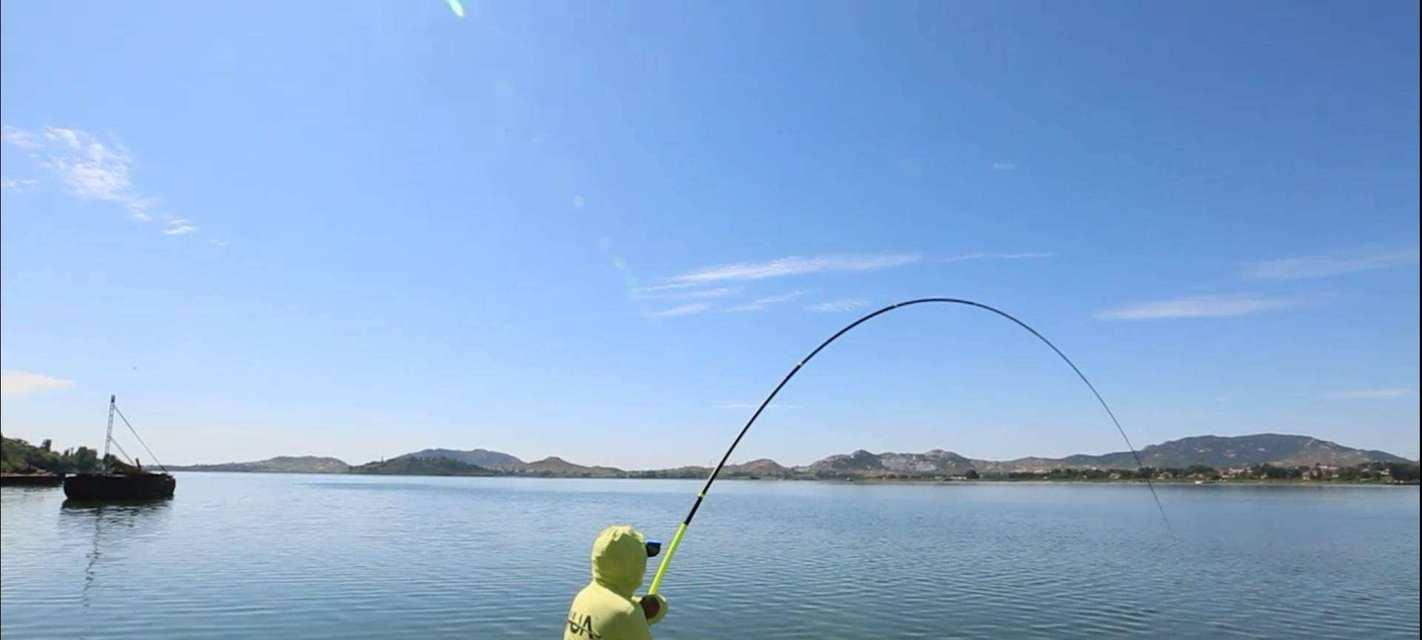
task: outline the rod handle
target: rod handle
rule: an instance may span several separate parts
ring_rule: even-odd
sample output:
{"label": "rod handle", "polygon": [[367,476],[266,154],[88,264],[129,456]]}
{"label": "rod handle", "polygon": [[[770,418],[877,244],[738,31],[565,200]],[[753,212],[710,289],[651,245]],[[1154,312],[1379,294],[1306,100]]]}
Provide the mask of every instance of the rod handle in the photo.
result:
{"label": "rod handle", "polygon": [[650,587],[647,593],[651,595],[658,593],[662,581],[671,561],[677,550],[686,532],[688,525],[683,521],[679,526],[668,546],[668,548],[659,565],[655,573]]}

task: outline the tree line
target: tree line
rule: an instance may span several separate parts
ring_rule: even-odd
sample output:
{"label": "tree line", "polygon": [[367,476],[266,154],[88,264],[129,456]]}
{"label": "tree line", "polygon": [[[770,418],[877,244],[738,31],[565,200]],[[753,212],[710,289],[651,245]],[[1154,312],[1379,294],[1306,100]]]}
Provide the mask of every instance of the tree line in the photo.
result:
{"label": "tree line", "polygon": [[46,438],[37,447],[22,439],[0,437],[0,472],[9,473],[63,473],[67,474],[99,471],[102,466],[98,452],[86,447],[69,448],[61,452],[52,450],[52,441]]}

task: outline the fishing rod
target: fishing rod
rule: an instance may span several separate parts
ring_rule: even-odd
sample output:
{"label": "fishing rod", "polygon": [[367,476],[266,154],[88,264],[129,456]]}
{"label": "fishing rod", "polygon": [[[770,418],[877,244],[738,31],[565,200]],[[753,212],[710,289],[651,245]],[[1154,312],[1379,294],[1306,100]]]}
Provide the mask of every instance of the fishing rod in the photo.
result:
{"label": "fishing rod", "polygon": [[[1066,354],[1039,332],[1011,314],[989,305],[966,299],[939,297],[929,297],[910,300],[893,304],[863,316],[838,331],[823,342],[791,369],[757,408],[735,438],[719,462],[711,472],[696,498],[690,510],[677,529],[659,565],[649,589],[648,594],[657,593],[670,564],[690,524],[714,482],[736,448],[763,411],[793,377],[811,360],[829,345],[851,330],[874,318],[900,308],[927,303],[941,303],[967,306],[987,311],[1010,321],[1028,332],[1045,344],[1064,361],[1089,389],[1115,426],[1131,453],[1139,469],[1144,467],[1138,452],[1111,408],[1093,384]],[[1153,484],[1147,474],[1145,480],[1151,495],[1159,511],[1166,529],[1170,530],[1169,520]]]}

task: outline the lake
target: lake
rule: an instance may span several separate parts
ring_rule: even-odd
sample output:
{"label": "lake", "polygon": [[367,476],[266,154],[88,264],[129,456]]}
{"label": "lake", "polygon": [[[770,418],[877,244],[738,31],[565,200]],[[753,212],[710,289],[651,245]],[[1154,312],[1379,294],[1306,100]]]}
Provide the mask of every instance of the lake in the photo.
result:
{"label": "lake", "polygon": [[[1172,529],[1168,533],[1144,486],[1033,483],[936,485],[726,481],[718,483],[699,512],[663,586],[671,612],[654,630],[658,638],[845,638],[1284,637],[1417,638],[1419,633],[1419,493],[1417,487],[1276,486],[1160,486]],[[564,480],[181,473],[175,499],[147,506],[65,507],[60,489],[0,489],[0,619],[4,638],[558,638],[570,599],[589,579],[588,554],[594,535],[608,523],[632,523],[655,539],[669,540],[700,482],[660,480]]]}

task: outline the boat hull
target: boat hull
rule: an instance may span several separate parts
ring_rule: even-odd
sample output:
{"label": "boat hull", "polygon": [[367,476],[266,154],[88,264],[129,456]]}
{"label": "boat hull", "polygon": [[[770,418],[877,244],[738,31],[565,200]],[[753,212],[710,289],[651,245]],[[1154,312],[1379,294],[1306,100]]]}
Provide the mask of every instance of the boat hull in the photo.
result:
{"label": "boat hull", "polygon": [[139,474],[81,474],[68,477],[64,481],[63,487],[67,498],[77,501],[102,501],[139,500],[172,498],[177,483],[174,477],[165,473],[143,473]]}

